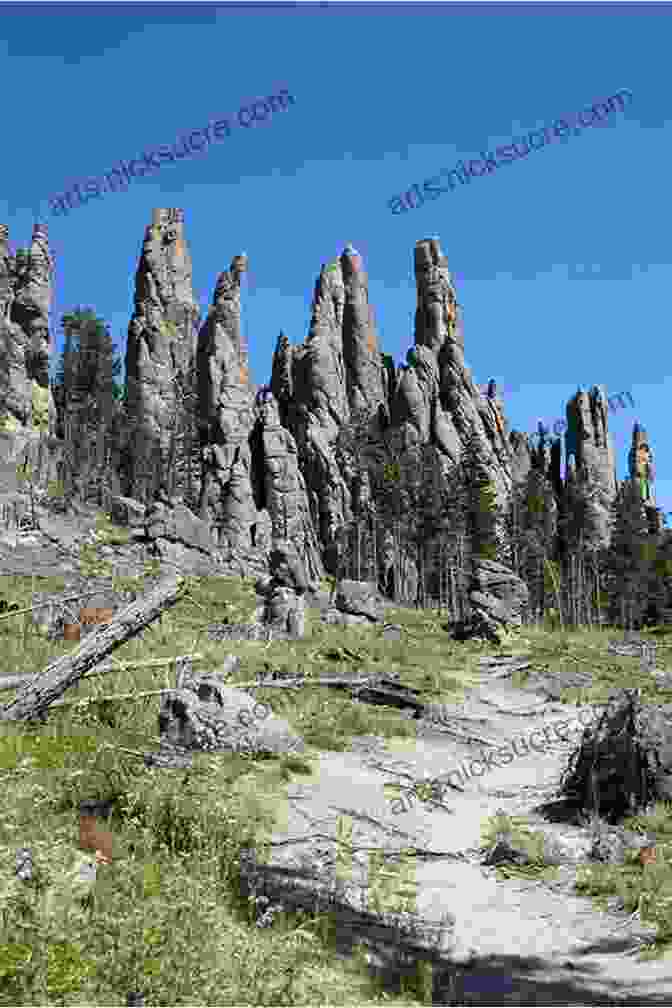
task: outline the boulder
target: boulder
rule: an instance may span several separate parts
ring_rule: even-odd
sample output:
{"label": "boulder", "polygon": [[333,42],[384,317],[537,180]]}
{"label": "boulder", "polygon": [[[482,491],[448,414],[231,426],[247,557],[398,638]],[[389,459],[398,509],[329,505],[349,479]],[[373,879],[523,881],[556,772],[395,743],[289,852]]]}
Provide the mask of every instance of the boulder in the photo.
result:
{"label": "boulder", "polygon": [[298,639],[305,635],[305,620],[306,592],[312,591],[317,583],[308,578],[303,561],[295,547],[287,541],[279,541],[271,551],[270,560],[271,574],[258,579],[254,587],[261,600],[256,612],[258,621],[275,635],[279,634]]}
{"label": "boulder", "polygon": [[355,622],[369,622],[373,623],[382,621],[384,617],[384,601],[379,593],[377,585],[371,582],[365,582],[350,580],[345,580],[338,583],[335,596],[335,607],[339,612],[361,618],[355,621],[350,620],[346,621],[346,625]]}
{"label": "boulder", "polygon": [[[159,718],[159,732],[163,745],[187,752],[196,750],[243,752],[254,754],[281,754],[306,751],[302,738],[294,733],[288,721],[274,715],[266,705],[257,704],[254,697],[242,690],[226,685],[217,672],[196,676],[186,662],[185,669],[178,677],[178,689],[162,697]],[[230,673],[232,666],[230,662],[225,666],[226,675]]]}
{"label": "boulder", "polygon": [[506,566],[495,561],[477,558],[473,561],[469,600],[471,607],[470,625],[472,636],[483,636],[490,640],[499,641],[509,627],[520,627],[522,623],[522,615],[529,598],[529,594],[526,584]]}
{"label": "boulder", "polygon": [[317,586],[314,580],[308,577],[304,562],[295,546],[287,541],[277,541],[271,551],[269,559],[269,566],[272,580],[275,584],[291,588],[299,594],[315,590]]}
{"label": "boulder", "polygon": [[184,505],[179,503],[171,507],[157,501],[147,507],[145,514],[145,534],[150,540],[163,539],[209,554],[215,550],[212,534],[208,523],[199,518]]}
{"label": "boulder", "polygon": [[134,528],[141,528],[145,525],[146,510],[146,506],[131,498],[120,495],[114,495],[111,499],[111,512],[113,521],[119,525]]}

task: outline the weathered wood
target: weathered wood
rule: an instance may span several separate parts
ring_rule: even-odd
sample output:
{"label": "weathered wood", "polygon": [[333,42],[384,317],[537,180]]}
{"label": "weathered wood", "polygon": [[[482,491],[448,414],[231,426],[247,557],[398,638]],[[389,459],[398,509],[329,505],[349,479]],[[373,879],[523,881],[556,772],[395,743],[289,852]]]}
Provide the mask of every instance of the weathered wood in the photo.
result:
{"label": "weathered wood", "polygon": [[256,688],[273,688],[298,689],[308,686],[323,686],[349,691],[353,699],[369,703],[404,709],[412,709],[418,717],[426,715],[429,707],[412,694],[419,694],[417,690],[402,687],[383,676],[374,675],[357,679],[350,677],[289,677],[285,679],[266,679],[229,684],[237,689]]}
{"label": "weathered wood", "polygon": [[137,700],[143,698],[177,692],[174,687],[170,687],[161,689],[148,691],[134,692],[124,694],[95,696],[82,698],[73,701],[61,700],[52,701],[50,707],[75,706],[85,706],[89,704],[129,700]]}
{"label": "weathered wood", "polygon": [[21,609],[12,609],[4,614],[0,615],[0,620],[8,619],[12,617],[30,612],[51,606],[59,606],[71,601],[75,601],[85,599],[95,595],[102,594],[99,588],[90,591],[86,593],[60,598],[56,596],[52,599],[41,603],[37,603],[28,607]]}
{"label": "weathered wood", "polygon": [[[176,656],[165,656],[167,657],[156,658],[139,661],[118,662],[114,661],[100,665],[93,671],[81,676],[82,680],[92,678],[114,671],[123,671],[129,669],[152,667],[159,667],[172,664],[176,661]],[[0,692],[16,688],[35,679],[34,675],[20,675],[0,678]],[[187,656],[191,661],[199,661],[205,658],[201,653],[195,653]]]}
{"label": "weathered wood", "polygon": [[0,720],[20,720],[31,719],[43,712],[68,688],[78,682],[87,671],[96,665],[117,647],[135,636],[146,626],[160,616],[163,610],[177,601],[185,586],[184,577],[172,574],[160,581],[152,591],[119,611],[110,623],[102,624],[83,641],[76,649],[53,662],[39,675],[31,679],[11,702],[0,709]]}

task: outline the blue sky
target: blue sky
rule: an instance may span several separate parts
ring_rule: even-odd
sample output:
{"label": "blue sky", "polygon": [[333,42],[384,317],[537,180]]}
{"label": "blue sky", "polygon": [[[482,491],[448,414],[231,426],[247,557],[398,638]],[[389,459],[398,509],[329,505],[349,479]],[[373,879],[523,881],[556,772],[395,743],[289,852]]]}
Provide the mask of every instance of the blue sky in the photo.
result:
{"label": "blue sky", "polygon": [[[606,385],[609,395],[629,391],[637,405],[610,415],[619,479],[625,478],[632,426],[636,418],[649,432],[657,473],[657,504],[672,512],[672,441],[666,438],[672,377],[667,301],[671,285],[669,170],[672,133],[663,70],[669,63],[670,8],[638,6],[380,5],[268,7],[50,4],[2,8],[0,59],[5,83],[3,167],[0,220],[9,224],[11,248],[28,244],[36,211],[47,221],[56,258],[56,295],[51,319],[58,349],[62,348],[61,315],[78,304],[95,308],[124,349],[138,258],[153,206],[182,206],[193,263],[195,293],[205,315],[217,276],[241,250],[250,258],[242,305],[253,381],[267,381],[278,331],[299,343],[307,333],[313,289],[321,265],[338,255],[349,240],[363,256],[382,345],[399,363],[412,342],[414,308],[413,249],[417,239],[439,236],[463,304],[466,360],[477,383],[498,380],[511,426],[531,432],[539,419],[552,424],[578,386]],[[296,102],[265,125],[235,126],[230,137],[70,212],[69,216],[54,216],[47,201],[71,187],[220,118],[235,118],[241,105],[276,93],[286,87]],[[590,106],[626,87],[634,98],[602,127],[584,129],[402,215],[392,215],[387,202],[427,178]]]}

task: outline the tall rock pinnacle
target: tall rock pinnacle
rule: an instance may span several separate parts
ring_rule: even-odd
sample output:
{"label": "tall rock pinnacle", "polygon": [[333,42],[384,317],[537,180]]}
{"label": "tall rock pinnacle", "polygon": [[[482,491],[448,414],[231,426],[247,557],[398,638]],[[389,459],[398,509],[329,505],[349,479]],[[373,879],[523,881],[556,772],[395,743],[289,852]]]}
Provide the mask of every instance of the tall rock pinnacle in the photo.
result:
{"label": "tall rock pinnacle", "polygon": [[298,466],[296,442],[281,424],[278,408],[270,389],[264,388],[255,395],[249,380],[246,345],[242,337],[241,316],[241,278],[247,267],[247,256],[234,256],[229,270],[219,275],[213,299],[213,305],[199,336],[197,366],[202,442],[203,478],[200,503],[200,516],[209,523],[218,545],[241,552],[260,547],[261,530],[269,526],[273,540],[290,540],[299,549],[312,573],[318,575],[322,572],[319,548],[312,525],[304,480]]}
{"label": "tall rock pinnacle", "polygon": [[348,401],[352,412],[365,411],[371,416],[384,401],[384,386],[377,332],[368,296],[368,278],[363,269],[360,254],[349,244],[340,257],[340,263],[345,295],[342,329],[342,337]]}
{"label": "tall rock pinnacle", "polygon": [[135,283],[135,309],[129,327],[126,355],[126,371],[128,387],[128,412],[132,427],[142,442],[132,454],[128,475],[131,489],[138,493],[140,482],[147,478],[146,471],[152,456],[159,449],[165,478],[171,430],[177,407],[176,375],[186,375],[194,357],[195,345],[194,329],[201,314],[193,295],[191,260],[184,235],[183,212],[176,208],[160,208],[153,211],[152,223],[147,227]]}
{"label": "tall rock pinnacle", "polygon": [[415,344],[407,353],[407,366],[402,368],[396,383],[390,411],[391,423],[401,429],[403,446],[409,450],[430,443],[437,448],[444,474],[460,461],[465,446],[469,441],[477,453],[477,460],[482,469],[487,470],[496,487],[498,506],[505,507],[512,483],[512,452],[501,400],[493,396],[485,399],[474,383],[465,361],[459,325],[456,292],[438,239],[433,237],[417,241],[414,253],[417,299],[415,318]]}
{"label": "tall rock pinnacle", "polygon": [[581,501],[581,507],[587,523],[585,541],[594,546],[606,546],[609,541],[609,526],[611,506],[616,496],[617,486],[613,446],[608,427],[608,404],[605,390],[595,385],[589,393],[578,390],[576,395],[568,402],[566,411],[568,427],[566,435],[567,477],[567,504],[571,507],[571,500]]}
{"label": "tall rock pinnacle", "polygon": [[630,479],[638,486],[642,501],[647,507],[655,507],[655,498],[653,484],[655,477],[655,468],[653,462],[653,457],[646,431],[637,423],[633,427],[632,443],[628,458]]}
{"label": "tall rock pinnacle", "polygon": [[311,504],[311,513],[323,543],[331,543],[337,531],[351,516],[352,495],[337,462],[334,446],[342,426],[350,421],[354,412],[372,419],[375,427],[379,408],[385,404],[386,375],[368,295],[368,279],[359,253],[349,244],[339,258],[323,266],[316,282],[308,337],[303,345],[292,346],[282,333],[273,358],[271,389],[278,404],[280,416],[295,438]]}
{"label": "tall rock pinnacle", "polygon": [[3,418],[5,429],[15,431],[37,424],[37,415],[33,418],[33,409],[48,416],[50,426],[55,422],[55,408],[49,387],[49,313],[52,295],[53,261],[49,247],[47,225],[35,223],[30,249],[18,249],[14,258],[10,253],[8,227],[0,224],[0,414]]}
{"label": "tall rock pinnacle", "polygon": [[214,291],[212,307],[199,335],[197,357],[199,416],[202,427],[203,457],[203,481],[200,504],[200,516],[218,530],[219,542],[233,545],[250,542],[250,527],[257,520],[252,488],[250,436],[255,422],[253,394],[250,386],[246,350],[241,337],[241,278],[247,267],[247,257],[240,255],[233,258],[230,269],[220,274]]}

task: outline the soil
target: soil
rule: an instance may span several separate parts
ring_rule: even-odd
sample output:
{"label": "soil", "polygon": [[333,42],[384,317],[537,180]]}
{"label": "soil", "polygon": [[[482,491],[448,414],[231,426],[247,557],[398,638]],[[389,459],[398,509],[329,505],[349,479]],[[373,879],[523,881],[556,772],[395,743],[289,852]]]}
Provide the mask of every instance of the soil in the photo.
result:
{"label": "soil", "polygon": [[[637,954],[657,933],[620,909],[615,899],[605,913],[573,890],[577,863],[585,863],[589,832],[579,826],[549,821],[539,808],[556,797],[560,776],[582,729],[578,727],[565,743],[549,730],[537,752],[517,742],[518,759],[480,776],[462,780],[463,790],[446,789],[432,806],[411,795],[402,804],[384,792],[384,785],[446,775],[480,754],[481,744],[459,740],[440,724],[421,721],[417,740],[393,741],[369,737],[356,740],[349,752],[317,754],[313,773],[276,805],[277,827],[270,836],[270,858],[261,875],[264,890],[279,902],[302,906],[296,887],[315,896],[336,864],[338,816],[349,816],[353,826],[351,843],[358,848],[382,848],[391,860],[403,848],[416,847],[417,921],[422,922],[423,938],[407,942],[391,927],[388,934],[359,912],[366,884],[365,853],[353,857],[350,886],[332,908],[346,955],[357,938],[365,940],[370,963],[385,976],[393,972],[393,954],[406,947],[410,958],[431,958],[435,964],[434,1004],[669,1004],[672,997],[672,960],[639,961]],[[465,732],[501,746],[527,737],[551,722],[587,723],[592,708],[561,704],[555,698],[564,684],[547,672],[517,689],[500,674],[494,679],[484,673],[479,687],[465,692],[465,703],[445,709],[462,718]],[[563,854],[555,881],[520,879],[499,881],[494,868],[484,868],[481,829],[496,812],[525,817],[528,828],[542,831],[558,843]],[[455,919],[443,932],[440,948],[430,957],[426,950],[438,937],[447,914]]]}

